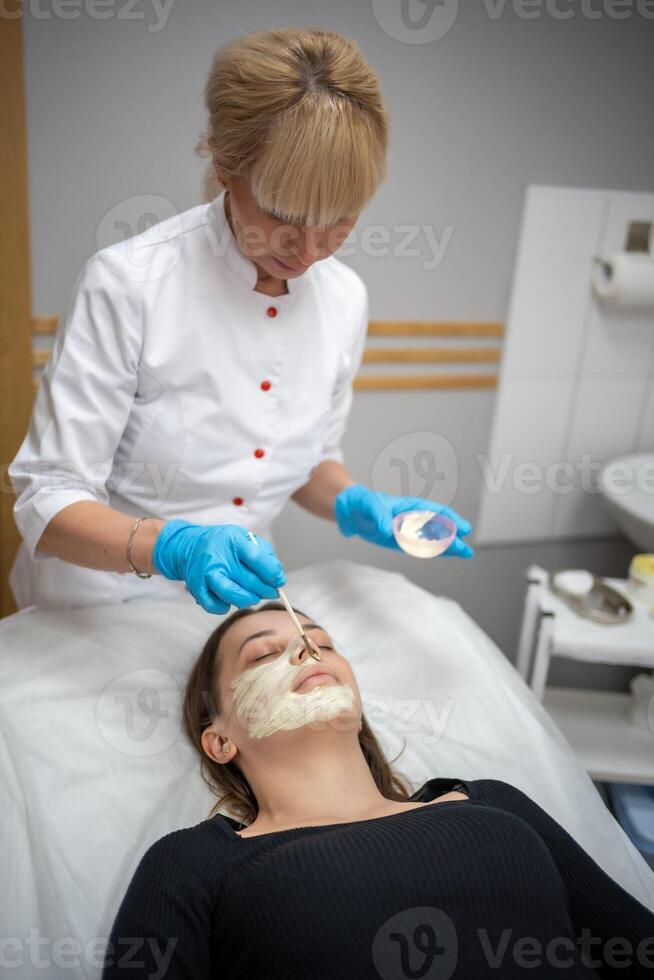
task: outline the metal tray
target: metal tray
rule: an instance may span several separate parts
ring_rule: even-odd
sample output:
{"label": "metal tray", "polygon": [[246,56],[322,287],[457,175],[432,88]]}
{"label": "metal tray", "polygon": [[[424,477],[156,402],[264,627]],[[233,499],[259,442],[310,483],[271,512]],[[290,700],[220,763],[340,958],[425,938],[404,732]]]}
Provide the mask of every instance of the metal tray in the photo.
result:
{"label": "metal tray", "polygon": [[607,583],[605,579],[593,575],[593,583],[589,592],[581,596],[575,596],[555,586],[555,577],[568,569],[560,569],[549,573],[549,587],[552,593],[563,600],[578,615],[599,624],[606,625],[612,625],[626,622],[633,615],[634,607],[626,596]]}

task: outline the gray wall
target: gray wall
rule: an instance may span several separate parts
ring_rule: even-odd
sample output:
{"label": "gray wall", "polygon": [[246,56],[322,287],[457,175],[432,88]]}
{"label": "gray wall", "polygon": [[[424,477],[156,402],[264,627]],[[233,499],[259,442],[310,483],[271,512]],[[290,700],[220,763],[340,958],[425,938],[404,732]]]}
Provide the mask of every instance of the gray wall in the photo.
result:
{"label": "gray wall", "polygon": [[[520,5],[498,0],[461,4],[451,31],[431,43],[404,43],[394,26],[383,30],[370,2],[299,0],[251,0],[247,3],[174,0],[166,22],[150,0],[141,0],[130,8],[118,0],[107,20],[97,20],[81,0],[76,18],[64,19],[43,2],[25,16],[34,313],[61,313],[84,260],[106,242],[107,227],[120,219],[137,229],[143,210],[185,209],[200,202],[203,164],[192,151],[203,125],[202,86],[215,48],[237,34],[276,24],[320,24],[354,36],[379,74],[393,119],[389,177],[358,224],[382,224],[391,230],[410,223],[432,225],[438,238],[449,225],[453,231],[440,266],[427,270],[428,250],[416,257],[364,255],[360,249],[348,260],[368,282],[373,318],[505,319],[524,190],[530,182],[651,191],[654,168],[654,134],[651,124],[651,92],[654,85],[654,22],[636,11],[619,21],[606,12],[594,19],[583,16],[580,4],[560,2],[557,9],[573,11],[567,20],[530,6],[531,18],[519,16]],[[288,568],[341,556],[402,572],[427,589],[455,598],[513,657],[524,589],[523,571],[533,560],[549,568],[578,564],[606,574],[624,574],[633,548],[619,540],[484,549],[470,562],[442,560],[420,562],[338,536],[334,529],[290,503],[274,528],[278,552]],[[357,393],[344,447],[355,479],[370,482],[374,459],[392,438],[425,429],[444,435],[456,449],[460,477],[454,505],[475,522],[481,477],[475,455],[487,450],[494,396],[489,392],[440,392]],[[597,672],[598,684],[625,680]],[[558,667],[559,681],[580,675]],[[144,208],[144,199],[151,194],[164,200]],[[600,12],[611,7],[596,0],[592,7]],[[415,18],[425,7],[413,0]],[[374,0],[377,13],[390,5]]]}

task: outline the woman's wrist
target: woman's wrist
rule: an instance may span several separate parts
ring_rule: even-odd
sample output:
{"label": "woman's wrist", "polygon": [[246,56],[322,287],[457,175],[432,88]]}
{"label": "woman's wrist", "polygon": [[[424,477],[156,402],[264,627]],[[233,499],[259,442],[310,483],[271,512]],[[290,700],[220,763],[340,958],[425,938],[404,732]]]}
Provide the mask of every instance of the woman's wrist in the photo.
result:
{"label": "woman's wrist", "polygon": [[326,519],[334,521],[334,500],[339,492],[355,482],[343,464],[334,460],[324,460],[317,466],[308,482],[292,495],[292,499],[309,512]]}
{"label": "woman's wrist", "polygon": [[158,518],[147,518],[140,525],[133,539],[131,549],[131,555],[133,566],[141,572],[153,575],[158,573],[152,562],[152,557],[155,544],[160,532],[166,521]]}

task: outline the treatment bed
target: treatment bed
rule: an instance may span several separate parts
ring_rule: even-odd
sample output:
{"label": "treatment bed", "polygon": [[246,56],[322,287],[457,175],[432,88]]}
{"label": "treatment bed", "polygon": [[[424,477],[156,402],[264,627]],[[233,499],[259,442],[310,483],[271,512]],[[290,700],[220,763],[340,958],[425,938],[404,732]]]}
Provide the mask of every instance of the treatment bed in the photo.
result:
{"label": "treatment bed", "polygon": [[[185,679],[205,640],[221,619],[204,612],[187,594],[175,601],[142,600],[65,609],[29,608],[0,621],[0,776],[4,790],[0,849],[4,886],[0,900],[4,960],[12,977],[97,978],[101,973],[104,939],[136,865],[149,844],[176,828],[194,825],[207,817],[214,800],[199,773],[198,761],[181,728],[180,710]],[[610,814],[588,776],[577,765],[568,744],[501,651],[455,602],[427,593],[403,576],[345,560],[292,571],[285,589],[292,603],[330,630],[338,650],[351,661],[361,689],[366,715],[386,752],[417,789],[428,777],[498,778],[518,786],[556,818],[615,880],[650,908],[654,908],[654,875]]]}

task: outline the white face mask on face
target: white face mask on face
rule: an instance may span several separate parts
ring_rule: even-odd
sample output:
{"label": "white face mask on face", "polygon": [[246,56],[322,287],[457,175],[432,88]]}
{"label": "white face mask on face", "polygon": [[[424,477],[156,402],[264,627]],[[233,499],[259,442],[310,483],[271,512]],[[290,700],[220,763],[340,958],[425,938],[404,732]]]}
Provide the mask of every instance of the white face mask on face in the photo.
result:
{"label": "white face mask on face", "polygon": [[325,686],[318,685],[305,693],[293,692],[291,688],[298,674],[307,666],[306,661],[292,664],[291,659],[304,645],[299,637],[294,637],[281,654],[270,662],[245,670],[231,682],[230,686],[234,693],[234,704],[237,715],[242,725],[247,728],[252,738],[260,739],[279,731],[296,729],[311,722],[329,720],[344,710],[353,708],[355,704],[355,695],[349,684],[331,683]]}

